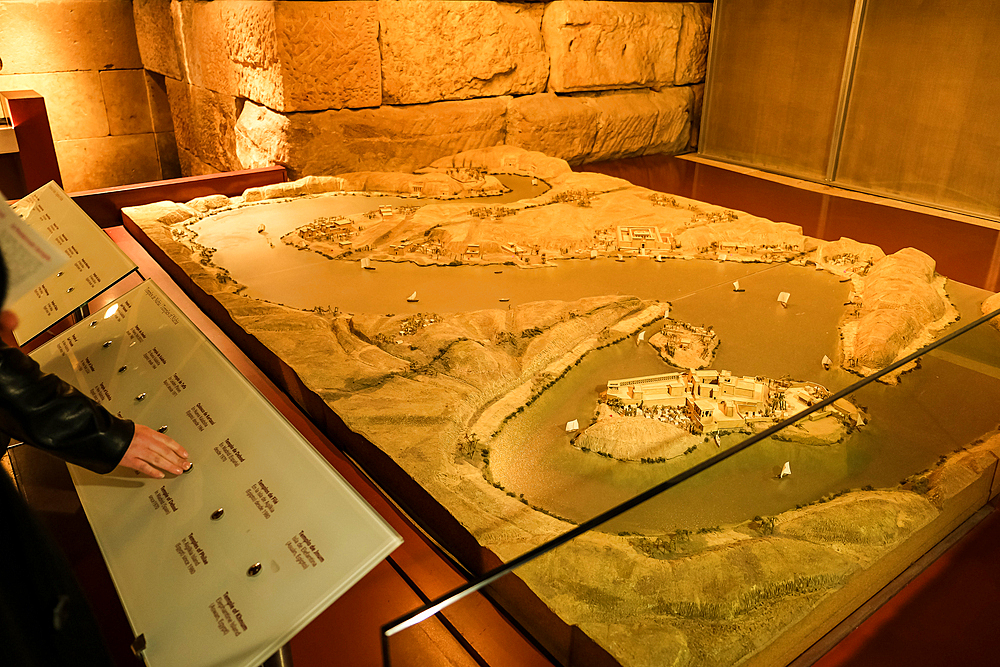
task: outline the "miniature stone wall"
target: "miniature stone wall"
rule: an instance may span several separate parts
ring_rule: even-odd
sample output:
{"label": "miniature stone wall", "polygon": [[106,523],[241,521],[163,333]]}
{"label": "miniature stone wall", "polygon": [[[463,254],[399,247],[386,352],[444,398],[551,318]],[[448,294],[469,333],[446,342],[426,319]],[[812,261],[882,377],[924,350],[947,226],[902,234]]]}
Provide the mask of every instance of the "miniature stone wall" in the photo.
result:
{"label": "miniature stone wall", "polygon": [[4,0],[0,5],[0,90],[33,89],[44,96],[65,190],[74,191],[176,177],[180,173],[163,76],[144,70],[136,39],[131,3],[125,0],[43,1]]}
{"label": "miniature stone wall", "polygon": [[680,153],[695,143],[712,5],[701,3],[580,1],[519,2],[412,0],[360,0],[336,2],[133,0],[135,23],[143,67],[164,77],[183,173],[199,174],[279,163],[288,166],[291,177],[361,170],[408,171],[467,149],[504,144],[535,150],[576,163],[655,153]]}

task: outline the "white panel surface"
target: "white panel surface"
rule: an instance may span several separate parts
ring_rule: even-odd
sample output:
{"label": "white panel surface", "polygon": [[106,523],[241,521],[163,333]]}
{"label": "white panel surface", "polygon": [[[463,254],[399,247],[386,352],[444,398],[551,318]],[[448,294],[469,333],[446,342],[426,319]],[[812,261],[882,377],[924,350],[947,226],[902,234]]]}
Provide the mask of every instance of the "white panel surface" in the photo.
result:
{"label": "white panel surface", "polygon": [[[73,383],[115,412],[155,428],[162,426],[190,452],[192,471],[157,481],[122,468],[103,476],[70,465],[72,476],[136,635],[146,635],[145,659],[151,667],[258,666],[403,541],[280,414],[247,382],[150,280],[32,353],[43,368]],[[255,577],[247,573],[257,562],[262,566]],[[211,518],[217,508],[225,510],[221,519]]]}
{"label": "white panel surface", "polygon": [[47,277],[62,269],[68,261],[67,257],[43,238],[3,201],[0,194],[0,244],[8,274],[8,290],[6,299],[15,300],[32,290]]}
{"label": "white panel surface", "polygon": [[18,341],[23,342],[30,339],[84,304],[137,267],[81,208],[52,181],[16,203],[14,210],[22,216],[27,224],[67,256],[69,261],[65,267],[47,277],[33,290],[7,306],[19,316],[20,323],[14,334]]}

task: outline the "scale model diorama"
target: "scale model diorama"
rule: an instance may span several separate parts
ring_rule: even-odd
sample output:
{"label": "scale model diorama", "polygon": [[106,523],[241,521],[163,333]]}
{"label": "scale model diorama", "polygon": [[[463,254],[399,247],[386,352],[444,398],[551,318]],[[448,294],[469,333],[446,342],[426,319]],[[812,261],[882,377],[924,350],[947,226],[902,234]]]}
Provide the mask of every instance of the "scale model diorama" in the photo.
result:
{"label": "scale model diorama", "polygon": [[[937,275],[932,257],[910,248],[892,254],[853,240],[826,241],[805,236],[799,227],[637,187],[621,179],[573,171],[562,161],[508,146],[445,157],[417,174],[355,173],[255,188],[236,198],[218,196],[125,209],[129,218],[245,331],[269,348],[350,430],[418,487],[465,532],[452,549],[475,562],[469,539],[497,558],[507,561],[819,400],[929,343],[961,316],[974,320],[986,294]],[[581,630],[623,665],[728,665],[745,661],[775,664],[789,661],[993,495],[991,471],[1000,451],[996,406],[1000,401],[1000,333],[980,328],[827,408],[516,571],[516,576],[565,624]],[[560,659],[568,657],[556,639],[540,636]]]}

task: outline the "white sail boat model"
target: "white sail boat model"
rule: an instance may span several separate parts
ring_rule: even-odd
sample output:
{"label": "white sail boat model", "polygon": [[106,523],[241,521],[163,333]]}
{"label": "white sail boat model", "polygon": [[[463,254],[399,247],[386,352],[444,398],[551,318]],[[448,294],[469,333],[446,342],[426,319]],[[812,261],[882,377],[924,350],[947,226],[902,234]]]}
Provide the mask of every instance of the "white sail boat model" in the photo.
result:
{"label": "white sail boat model", "polygon": [[645,338],[645,331],[641,331],[638,335],[636,345],[640,344]]}
{"label": "white sail boat model", "polygon": [[590,259],[594,259],[596,258],[598,254],[596,250],[595,249],[591,249],[590,252]]}
{"label": "white sail boat model", "polygon": [[361,259],[361,267],[366,270],[376,270],[372,265],[371,267],[371,262],[369,258],[366,257]]}
{"label": "white sail boat model", "polygon": [[825,354],[822,360],[822,365],[825,370],[829,370],[834,362]]}
{"label": "white sail boat model", "polygon": [[740,285],[739,280],[737,280],[733,282],[733,291],[736,292],[744,292],[745,290],[746,289],[741,289]]}
{"label": "white sail boat model", "polygon": [[787,292],[781,292],[778,297],[778,301],[783,307],[787,308],[787,303],[791,295]]}
{"label": "white sail boat model", "polygon": [[786,461],[779,475],[779,479],[782,479],[787,476],[791,475],[790,466],[790,462]]}
{"label": "white sail boat model", "polygon": [[418,301],[417,294],[415,290],[406,300],[411,303],[416,302]]}
{"label": "white sail boat model", "polygon": [[575,419],[568,422],[567,423],[565,428],[566,432],[573,432],[579,430],[579,423],[577,419]]}

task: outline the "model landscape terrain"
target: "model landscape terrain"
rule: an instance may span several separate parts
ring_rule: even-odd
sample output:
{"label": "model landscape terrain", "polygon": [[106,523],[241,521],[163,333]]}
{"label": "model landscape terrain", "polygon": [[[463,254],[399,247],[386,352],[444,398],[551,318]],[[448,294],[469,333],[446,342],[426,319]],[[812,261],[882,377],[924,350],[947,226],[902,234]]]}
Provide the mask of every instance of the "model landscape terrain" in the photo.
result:
{"label": "model landscape terrain", "polygon": [[[296,308],[248,296],[246,287],[201,240],[219,217],[299,199],[372,198],[361,213],[320,215],[279,236],[267,222],[252,230],[269,244],[378,271],[390,262],[445,267],[491,266],[499,271],[559,271],[564,261],[679,262],[697,260],[754,265],[787,265],[803,272],[827,272],[850,289],[839,318],[838,345],[825,361],[859,376],[869,374],[922,347],[959,316],[931,257],[911,248],[887,256],[877,247],[846,239],[830,242],[805,236],[799,227],[637,187],[621,179],[571,171],[565,162],[510,147],[471,151],[437,161],[417,174],[364,173],[306,179],[249,190],[237,198],[219,196],[126,209],[126,214],[244,329],[272,351],[353,430],[386,454],[485,547],[506,561],[569,530],[573,522],[506,485],[495,464],[499,445],[517,437],[513,424],[603,350],[653,348],[664,361],[660,374],[639,376],[607,374],[592,392],[592,414],[557,426],[580,455],[606,458],[621,466],[671,465],[677,471],[823,399],[834,389],[805,378],[745,374],[713,367],[716,351],[728,344],[711,326],[672,319],[670,302],[614,293],[571,300],[500,302],[494,308],[442,313],[409,310],[401,292],[398,313],[344,312],[334,305]],[[830,490],[795,508],[724,525],[591,531],[516,572],[564,623],[578,626],[623,665],[729,665],[747,659],[790,661],[841,607],[849,613],[889,571],[899,571],[972,508],[969,493],[991,494],[984,472],[996,465],[1000,436],[988,433],[892,487]],[[776,436],[797,447],[830,450],[879,416],[844,398]],[[510,175],[545,192],[499,203]],[[906,383],[914,364],[883,378],[888,383]],[[381,203],[389,196],[406,200],[405,205]]]}

